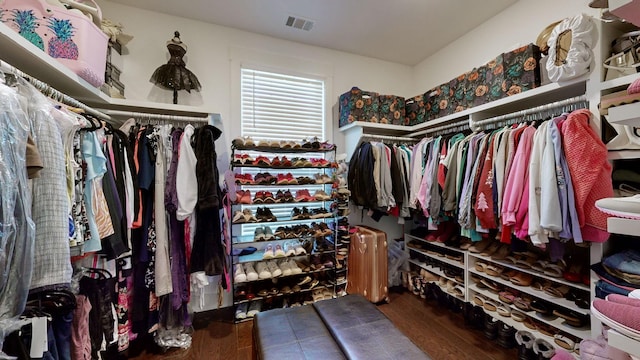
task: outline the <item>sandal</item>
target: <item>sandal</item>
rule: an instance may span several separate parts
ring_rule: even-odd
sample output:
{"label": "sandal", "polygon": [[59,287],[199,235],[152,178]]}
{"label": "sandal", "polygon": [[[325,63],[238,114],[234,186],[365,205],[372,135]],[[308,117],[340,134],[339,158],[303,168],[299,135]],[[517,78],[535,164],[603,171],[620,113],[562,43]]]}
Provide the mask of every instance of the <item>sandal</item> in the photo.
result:
{"label": "sandal", "polygon": [[481,272],[485,272],[486,269],[488,264],[484,262],[480,261],[476,261],[475,263],[475,267],[476,271]]}
{"label": "sandal", "polygon": [[551,305],[551,304],[545,301],[540,299],[535,299],[537,300],[532,301],[530,305],[530,308],[540,314],[544,315],[548,315],[552,314]]}
{"label": "sandal", "polygon": [[490,264],[486,267],[485,272],[488,274],[486,275],[495,276],[500,276],[504,269],[502,266],[494,264]]}
{"label": "sandal", "polygon": [[498,250],[494,253],[491,255],[491,259],[494,260],[504,260],[510,253],[510,246],[506,244],[502,244]]}
{"label": "sandal", "polygon": [[562,334],[556,334],[554,337],[554,342],[559,346],[571,352],[574,350],[576,343],[575,341],[568,337]]}
{"label": "sandal", "polygon": [[529,274],[521,272],[518,272],[517,274],[510,278],[510,280],[513,284],[521,286],[530,286],[533,280],[533,276]]}
{"label": "sandal", "polygon": [[484,301],[483,308],[486,310],[494,312],[496,311],[498,305],[492,300],[490,299],[486,299],[488,300]]}
{"label": "sandal", "polygon": [[474,294],[473,301],[476,305],[481,306],[483,306],[485,301],[486,301],[489,299],[483,295],[479,294]]}
{"label": "sandal", "polygon": [[513,304],[516,298],[516,295],[510,291],[508,290],[504,290],[506,291],[501,291],[499,294],[499,300],[507,304]]}
{"label": "sandal", "polygon": [[496,309],[499,315],[506,317],[511,317],[511,312],[510,307],[503,303],[500,303],[497,307]]}
{"label": "sandal", "polygon": [[531,311],[531,298],[527,296],[523,297],[519,297],[515,298],[513,303],[518,309],[523,311],[526,312]]}
{"label": "sandal", "polygon": [[512,309],[511,312],[511,316],[515,321],[519,322],[523,322],[528,318],[526,314],[523,312],[518,310]]}
{"label": "sandal", "polygon": [[543,270],[543,273],[548,276],[556,278],[561,278],[563,275],[565,271],[566,267],[566,263],[561,259],[556,263],[547,263]]}
{"label": "sandal", "polygon": [[570,290],[569,286],[565,285],[561,285],[556,287],[550,286],[548,286],[544,288],[544,292],[549,295],[558,298],[564,298]]}

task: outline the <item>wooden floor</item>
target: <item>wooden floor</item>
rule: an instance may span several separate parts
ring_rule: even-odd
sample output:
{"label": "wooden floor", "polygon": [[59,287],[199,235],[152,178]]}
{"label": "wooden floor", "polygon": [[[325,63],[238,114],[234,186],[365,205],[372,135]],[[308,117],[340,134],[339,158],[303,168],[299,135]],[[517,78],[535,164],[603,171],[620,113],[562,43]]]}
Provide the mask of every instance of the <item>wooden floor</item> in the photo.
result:
{"label": "wooden floor", "polygon": [[[428,303],[407,291],[403,293],[390,293],[390,303],[379,305],[379,309],[407,336],[435,360],[462,359],[510,360],[517,358],[517,349],[505,350],[494,342],[487,340],[480,331],[466,328],[461,314],[454,313],[433,303]],[[230,314],[219,313],[209,318],[201,318],[193,324],[198,329],[194,332],[192,347],[187,350],[171,350],[162,354],[153,354],[146,352],[130,359],[148,360],[163,359],[196,359],[253,360],[252,337],[252,322],[233,324]]]}

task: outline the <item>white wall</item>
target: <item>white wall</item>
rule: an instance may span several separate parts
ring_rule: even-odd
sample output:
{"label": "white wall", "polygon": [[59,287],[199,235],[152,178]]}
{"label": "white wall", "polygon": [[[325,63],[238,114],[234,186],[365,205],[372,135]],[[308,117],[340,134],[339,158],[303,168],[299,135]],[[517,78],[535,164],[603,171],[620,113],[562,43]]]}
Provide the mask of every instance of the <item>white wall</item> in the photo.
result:
{"label": "white wall", "polygon": [[500,54],[530,43],[535,43],[537,37],[544,28],[553,22],[582,13],[598,17],[598,10],[589,8],[586,0],[546,0],[526,1],[522,0],[517,2],[478,27],[415,66],[413,77],[412,95],[420,94],[436,86],[449,81],[461,74],[486,63]]}

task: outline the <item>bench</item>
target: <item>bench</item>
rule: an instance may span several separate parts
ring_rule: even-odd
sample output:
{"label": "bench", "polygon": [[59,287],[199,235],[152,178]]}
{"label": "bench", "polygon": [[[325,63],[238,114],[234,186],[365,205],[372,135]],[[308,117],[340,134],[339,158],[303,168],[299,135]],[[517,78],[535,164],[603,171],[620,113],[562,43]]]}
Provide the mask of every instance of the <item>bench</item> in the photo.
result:
{"label": "bench", "polygon": [[258,313],[254,319],[253,331],[258,359],[265,360],[306,359],[365,359],[369,360],[400,359],[431,359],[426,354],[397,329],[389,319],[372,304],[360,295],[348,295],[339,298],[317,302],[312,305],[281,309]]}

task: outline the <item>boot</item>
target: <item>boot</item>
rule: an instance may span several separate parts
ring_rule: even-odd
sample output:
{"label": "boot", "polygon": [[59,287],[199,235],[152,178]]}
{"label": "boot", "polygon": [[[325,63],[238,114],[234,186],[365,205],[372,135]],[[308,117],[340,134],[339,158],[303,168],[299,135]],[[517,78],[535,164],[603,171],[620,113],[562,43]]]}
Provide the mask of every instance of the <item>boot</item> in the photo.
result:
{"label": "boot", "polygon": [[515,337],[516,341],[518,345],[518,360],[536,360],[536,355],[533,348],[533,345],[535,338],[529,331],[521,330],[516,332]]}
{"label": "boot", "polygon": [[534,341],[533,348],[538,360],[547,360],[552,358],[555,353],[555,349],[554,346],[545,340],[540,338],[539,338]]}
{"label": "boot", "polygon": [[487,314],[485,317],[484,324],[484,328],[483,332],[486,338],[490,340],[495,340],[498,336],[498,330],[502,323],[502,322],[498,320]]}
{"label": "boot", "polygon": [[516,331],[513,327],[506,324],[502,324],[499,329],[498,334],[498,338],[497,343],[501,346],[506,349],[510,349],[516,346],[515,335]]}

